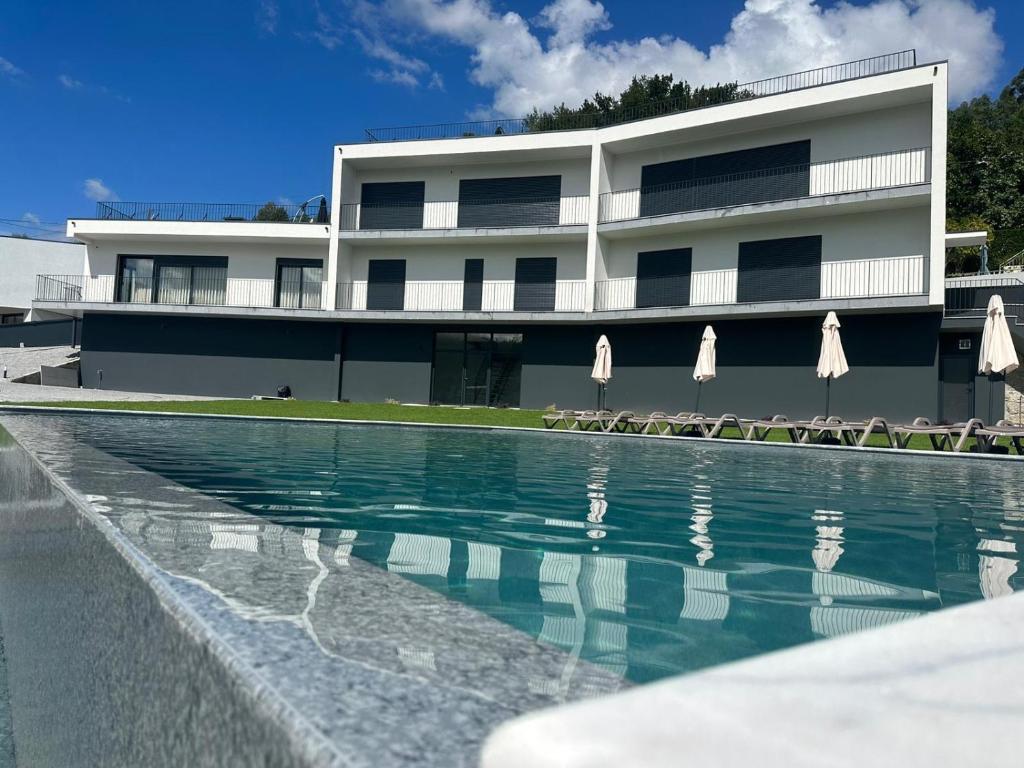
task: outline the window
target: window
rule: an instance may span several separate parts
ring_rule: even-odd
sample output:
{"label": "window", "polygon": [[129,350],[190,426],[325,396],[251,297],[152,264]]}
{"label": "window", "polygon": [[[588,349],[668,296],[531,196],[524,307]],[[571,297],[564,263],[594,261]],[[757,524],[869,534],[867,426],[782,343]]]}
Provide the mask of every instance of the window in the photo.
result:
{"label": "window", "polygon": [[458,227],[508,227],[534,225],[558,225],[560,212],[561,175],[480,179],[464,179],[460,181],[459,194]]}
{"label": "window", "polygon": [[118,273],[115,289],[115,301],[130,303],[146,303],[208,305],[224,305],[226,297],[227,271],[227,258],[197,256],[146,256],[120,255]]}
{"label": "window", "polygon": [[368,276],[366,310],[402,310],[404,306],[406,264],[405,260],[372,260],[368,261]]}
{"label": "window", "polygon": [[810,172],[810,140],[697,157],[644,166],[641,175],[640,216],[649,216],[801,197],[809,194]]}
{"label": "window", "polygon": [[323,260],[277,259],[276,273],[275,306],[285,308],[320,309],[322,306]]}
{"label": "window", "polygon": [[737,298],[738,303],[789,300],[818,299],[820,295],[822,236],[808,236],[739,243]]}
{"label": "window", "polygon": [[406,182],[366,183],[361,184],[360,229],[418,229],[423,227],[423,214],[425,190],[425,182],[421,181]]}
{"label": "window", "polygon": [[463,311],[480,311],[482,307],[482,296],[484,263],[484,259],[465,259],[463,295]]}
{"label": "window", "polygon": [[642,252],[637,254],[636,299],[635,304],[636,308],[653,307],[687,306],[689,302],[692,261],[692,249],[688,248]]}
{"label": "window", "polygon": [[24,323],[25,313],[8,313],[6,314],[0,314],[0,325],[9,325]]}
{"label": "window", "polygon": [[514,300],[513,311],[551,311],[555,310],[557,258],[545,257],[543,258],[517,258],[515,270]]}

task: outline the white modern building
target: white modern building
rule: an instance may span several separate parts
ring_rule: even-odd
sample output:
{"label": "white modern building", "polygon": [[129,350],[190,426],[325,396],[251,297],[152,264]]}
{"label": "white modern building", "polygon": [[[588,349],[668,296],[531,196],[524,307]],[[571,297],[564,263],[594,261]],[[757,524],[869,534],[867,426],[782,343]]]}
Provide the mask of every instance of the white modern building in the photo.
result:
{"label": "white modern building", "polygon": [[40,307],[33,307],[33,302],[36,297],[37,275],[56,273],[79,273],[83,270],[85,259],[85,246],[81,243],[35,239],[20,236],[0,235],[0,325],[4,325],[52,319],[60,317]]}
{"label": "white modern building", "polygon": [[691,374],[702,330],[710,322],[718,333],[718,378],[702,392],[703,410],[810,417],[822,409],[825,389],[815,375],[821,320],[830,309],[839,313],[851,373],[832,387],[833,411],[849,417],[868,415],[954,417],[952,393],[942,390],[943,349],[978,331],[960,327],[956,341],[943,344],[947,64],[918,64],[913,50],[737,86],[714,105],[657,104],[563,129],[524,119],[370,130],[365,141],[335,146],[330,198],[269,214],[257,206],[101,203],[96,218],[69,219],[67,233],[88,245],[85,272],[41,279],[34,307],[83,317],[82,375],[85,386],[226,395],[269,394],[284,385],[303,398],[545,407],[593,407],[596,389],[588,377],[596,338],[604,332],[612,342],[615,366],[607,400],[612,407],[675,411],[692,407],[696,389]]}

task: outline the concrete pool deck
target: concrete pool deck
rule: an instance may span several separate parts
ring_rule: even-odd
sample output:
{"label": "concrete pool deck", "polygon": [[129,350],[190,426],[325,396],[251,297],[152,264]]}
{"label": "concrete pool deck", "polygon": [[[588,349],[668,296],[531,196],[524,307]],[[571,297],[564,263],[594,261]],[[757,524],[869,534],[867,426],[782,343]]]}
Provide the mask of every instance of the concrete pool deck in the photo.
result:
{"label": "concrete pool deck", "polygon": [[[1018,726],[1024,706],[1024,595],[981,602],[836,640],[826,640],[505,722],[519,712],[619,690],[622,680],[554,651],[539,650],[530,638],[347,554],[344,537],[329,541],[256,518],[81,444],[51,409],[51,418],[0,412],[3,423],[34,457],[11,445],[0,459],[0,501],[18,520],[1,524],[3,547],[22,556],[0,575],[0,607],[13,610],[17,625],[71,631],[78,625],[112,621],[102,637],[113,652],[111,669],[68,668],[84,681],[109,673],[126,691],[106,690],[123,712],[135,698],[144,715],[145,733],[161,752],[124,752],[141,764],[243,762],[259,765],[473,765],[482,736],[499,725],[482,753],[485,768],[628,765],[802,766],[1015,764],[1019,757]],[[18,741],[20,698],[35,696],[38,737],[45,738],[53,713],[39,709],[48,695],[68,691],[67,670],[17,662],[10,670]],[[236,714],[230,719],[211,713],[195,736],[166,740],[176,706],[190,713],[205,696]],[[46,654],[104,650],[51,638],[35,649],[19,629],[10,637],[16,661]],[[102,746],[91,730],[72,743],[50,745],[31,762]],[[96,702],[78,694],[61,703],[69,716]],[[121,638],[139,624],[148,629],[124,652]],[[878,451],[885,454],[940,460],[934,453]],[[69,536],[68,547],[50,547],[53,532]],[[383,607],[400,617],[382,628],[379,617]],[[87,564],[75,563],[79,545],[92,552]],[[552,433],[583,440],[599,435]],[[128,604],[144,607],[120,616]]]}

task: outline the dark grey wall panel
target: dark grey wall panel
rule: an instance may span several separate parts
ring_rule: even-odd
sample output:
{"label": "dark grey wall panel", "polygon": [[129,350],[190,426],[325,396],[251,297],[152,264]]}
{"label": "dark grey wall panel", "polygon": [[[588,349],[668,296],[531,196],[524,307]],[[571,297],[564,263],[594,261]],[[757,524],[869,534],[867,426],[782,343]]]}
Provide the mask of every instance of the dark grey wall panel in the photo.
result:
{"label": "dark grey wall panel", "polygon": [[406,263],[405,259],[369,259],[368,264],[368,273],[366,306],[367,310],[402,310],[404,306]]}
{"label": "dark grey wall panel", "polygon": [[[565,408],[594,408],[597,389],[589,377],[594,343],[601,332],[608,335],[613,351],[613,377],[608,386],[608,406],[640,412],[690,410],[696,405],[697,387],[691,376],[705,322],[570,328],[526,328],[522,402],[523,408],[542,408],[552,403]],[[718,377],[702,387],[700,409],[707,413],[733,412],[745,418],[783,413],[794,418],[810,418],[824,411],[825,385],[814,373],[820,346],[820,317],[724,320],[713,323],[718,339],[717,351]],[[936,418],[938,410],[937,348],[941,315],[933,314],[851,315],[841,317],[842,337],[851,372],[832,383],[831,413],[851,419],[879,415],[892,419]]]}
{"label": "dark grey wall panel", "polygon": [[295,398],[333,401],[337,398],[340,363],[340,324],[313,322],[196,317],[87,314],[84,321],[81,357],[82,382],[84,387],[116,390],[240,397],[275,394],[279,386],[289,385]]}
{"label": "dark grey wall panel", "polygon": [[355,402],[381,402],[388,398],[409,402],[425,403],[429,401],[434,328],[424,325],[403,325],[353,324],[346,327],[344,348],[345,360],[342,373],[342,398]]}
{"label": "dark grey wall panel", "polygon": [[26,347],[57,346],[65,346],[79,343],[81,325],[80,321],[66,320],[42,321],[7,325],[0,325],[0,347],[19,347],[22,343]]}
{"label": "dark grey wall panel", "polygon": [[465,259],[464,274],[463,299],[463,311],[480,311],[482,306],[482,292],[484,269],[484,260],[477,258]]}
{"label": "dark grey wall panel", "polygon": [[361,188],[360,215],[360,229],[422,229],[425,189],[425,182],[421,181],[402,182],[362,183]]}

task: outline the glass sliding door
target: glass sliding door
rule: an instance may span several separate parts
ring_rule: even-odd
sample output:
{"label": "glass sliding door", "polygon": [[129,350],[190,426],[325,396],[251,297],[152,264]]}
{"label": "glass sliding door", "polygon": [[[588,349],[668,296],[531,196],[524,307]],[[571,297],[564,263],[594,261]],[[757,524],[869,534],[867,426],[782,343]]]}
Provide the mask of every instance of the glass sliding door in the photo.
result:
{"label": "glass sliding door", "polygon": [[519,407],[520,394],[523,334],[480,332],[437,332],[435,338],[431,401],[442,404],[502,407]]}
{"label": "glass sliding door", "polygon": [[276,290],[275,306],[285,308],[320,309],[322,302],[323,269],[321,260],[279,259],[277,263]]}
{"label": "glass sliding door", "polygon": [[173,266],[168,265],[159,267],[157,285],[157,303],[166,304],[189,304],[191,292],[191,276],[192,268],[188,266]]}
{"label": "glass sliding door", "polygon": [[154,285],[154,258],[132,257],[121,257],[121,261],[118,278],[116,300],[120,302],[133,303],[151,303],[153,299]]}

